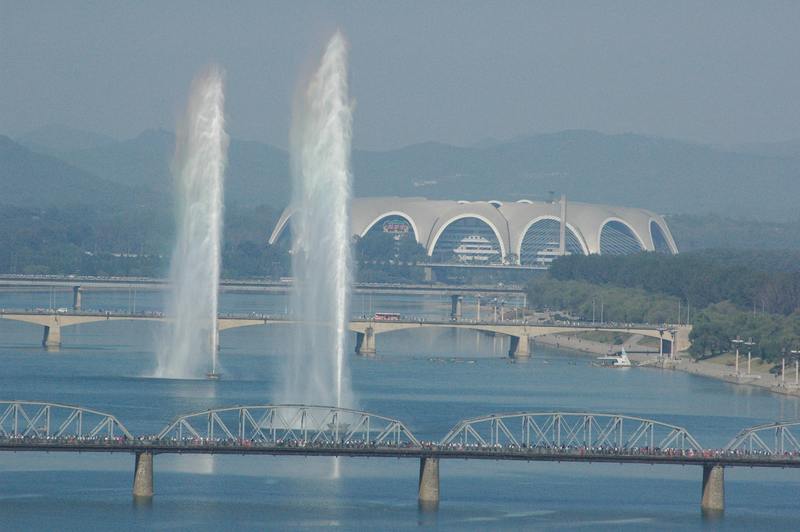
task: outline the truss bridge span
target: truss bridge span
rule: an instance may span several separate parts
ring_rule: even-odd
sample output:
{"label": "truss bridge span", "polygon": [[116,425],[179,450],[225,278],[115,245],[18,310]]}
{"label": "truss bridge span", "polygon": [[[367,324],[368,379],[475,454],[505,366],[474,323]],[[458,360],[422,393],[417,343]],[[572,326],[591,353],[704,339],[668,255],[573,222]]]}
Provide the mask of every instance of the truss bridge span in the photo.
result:
{"label": "truss bridge span", "polygon": [[703,471],[701,506],[706,510],[721,511],[724,507],[724,468],[734,466],[800,468],[800,447],[794,433],[800,422],[773,423],[742,430],[724,449],[705,449],[686,428],[656,420],[620,414],[581,412],[524,412],[491,414],[459,421],[440,441],[426,441],[415,436],[409,426],[400,420],[359,410],[309,405],[259,405],[222,407],[177,416],[156,434],[135,434],[114,415],[83,407],[37,401],[0,401],[0,451],[23,452],[88,452],[127,453],[135,455],[134,496],[152,497],[155,454],[201,454],[402,458],[419,459],[419,501],[425,504],[439,503],[439,460],[458,459],[637,464],[700,466]]}

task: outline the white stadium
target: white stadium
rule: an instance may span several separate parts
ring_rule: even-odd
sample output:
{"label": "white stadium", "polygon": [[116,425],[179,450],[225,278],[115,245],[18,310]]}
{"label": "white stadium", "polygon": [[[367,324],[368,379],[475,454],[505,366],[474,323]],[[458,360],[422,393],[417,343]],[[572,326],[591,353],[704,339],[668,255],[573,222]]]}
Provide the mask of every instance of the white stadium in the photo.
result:
{"label": "white stadium", "polygon": [[[647,251],[674,254],[678,252],[675,242],[663,217],[645,209],[565,201],[564,197],[557,201],[532,201],[524,199],[515,201],[466,201],[436,200],[414,197],[353,198],[351,209],[352,235],[363,238],[374,232],[391,233],[396,239],[412,237],[423,246],[433,262],[498,265],[546,266],[554,257],[566,254],[588,254],[619,255]],[[288,207],[280,217],[268,242],[272,245],[288,233],[292,210]]]}

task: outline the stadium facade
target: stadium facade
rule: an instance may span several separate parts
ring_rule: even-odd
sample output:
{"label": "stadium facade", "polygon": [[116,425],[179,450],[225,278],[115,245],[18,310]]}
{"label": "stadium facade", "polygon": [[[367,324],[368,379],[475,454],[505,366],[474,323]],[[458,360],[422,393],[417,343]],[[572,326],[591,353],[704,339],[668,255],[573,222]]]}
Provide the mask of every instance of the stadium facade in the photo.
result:
{"label": "stadium facade", "polygon": [[[567,254],[592,254],[615,255],[649,251],[671,254],[679,252],[663,217],[645,209],[575,202],[569,202],[563,197],[556,201],[467,201],[433,200],[416,197],[377,197],[352,199],[351,224],[353,236],[364,238],[374,232],[389,233],[396,239],[413,238],[421,244],[434,262],[502,265],[545,266],[557,256]],[[288,207],[282,214],[269,239],[270,244],[277,242],[287,232],[292,212]]]}

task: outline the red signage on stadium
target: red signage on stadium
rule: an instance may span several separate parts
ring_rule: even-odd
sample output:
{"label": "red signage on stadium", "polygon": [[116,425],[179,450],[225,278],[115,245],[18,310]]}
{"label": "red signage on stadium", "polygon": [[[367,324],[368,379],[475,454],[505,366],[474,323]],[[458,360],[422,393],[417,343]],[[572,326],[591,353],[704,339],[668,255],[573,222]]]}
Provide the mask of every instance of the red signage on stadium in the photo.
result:
{"label": "red signage on stadium", "polygon": [[409,232],[409,224],[402,222],[387,222],[383,224],[383,232],[387,233],[398,234],[404,234]]}

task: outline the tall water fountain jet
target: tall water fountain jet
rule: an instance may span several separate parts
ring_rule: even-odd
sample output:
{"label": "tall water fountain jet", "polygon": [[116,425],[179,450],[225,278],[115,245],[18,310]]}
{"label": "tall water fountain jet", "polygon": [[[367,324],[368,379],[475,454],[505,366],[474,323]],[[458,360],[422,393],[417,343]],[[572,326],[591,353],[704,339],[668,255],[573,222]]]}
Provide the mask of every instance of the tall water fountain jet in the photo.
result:
{"label": "tall water fountain jet", "polygon": [[222,71],[216,67],[211,67],[195,78],[192,84],[185,115],[178,125],[176,137],[176,149],[172,165],[175,187],[177,219],[177,238],[172,258],[170,276],[170,292],[166,303],[168,327],[158,353],[157,377],[174,378],[194,378],[204,376],[217,377],[218,328],[217,322],[223,201],[223,182],[228,142],[228,137],[224,130],[224,92]]}
{"label": "tall water fountain jet", "polygon": [[353,398],[346,365],[345,342],[348,320],[350,273],[350,233],[349,210],[351,190],[350,159],[352,107],[348,94],[347,67],[347,44],[343,35],[338,31],[329,41],[319,66],[297,97],[293,117],[291,140],[294,214],[291,219],[293,240],[293,274],[295,281],[291,302],[292,313],[304,322],[296,338],[294,351],[287,361],[283,397],[285,402],[342,406],[352,406]]}

